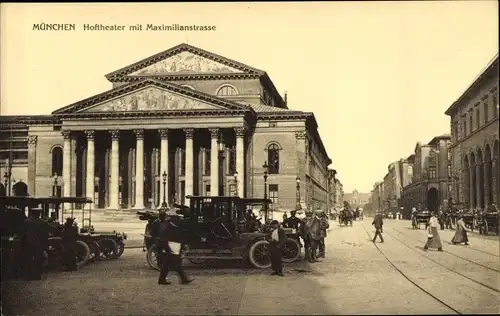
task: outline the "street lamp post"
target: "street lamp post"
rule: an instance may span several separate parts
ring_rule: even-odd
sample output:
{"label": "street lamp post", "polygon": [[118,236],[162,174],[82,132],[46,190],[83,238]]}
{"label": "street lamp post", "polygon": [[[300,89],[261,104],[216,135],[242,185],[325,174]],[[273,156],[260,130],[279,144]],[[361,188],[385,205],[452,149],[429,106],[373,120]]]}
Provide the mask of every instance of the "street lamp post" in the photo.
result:
{"label": "street lamp post", "polygon": [[168,177],[167,173],[165,170],[163,174],[162,173],[163,187],[163,200],[161,205],[161,209],[165,210],[168,206],[166,200],[166,185]]}
{"label": "street lamp post", "polygon": [[57,192],[58,180],[58,174],[56,173],[55,172],[53,177],[54,179],[53,190],[53,194],[51,195],[56,196],[57,196]]}
{"label": "street lamp post", "polygon": [[300,178],[298,175],[296,178],[296,210],[300,210],[301,209],[300,198]]}
{"label": "street lamp post", "polygon": [[223,197],[224,193],[224,187],[223,166],[224,166],[223,162],[225,158],[224,153],[225,149],[225,145],[221,139],[218,139],[217,143],[218,145],[218,149],[219,169],[219,182],[218,195]]}
{"label": "street lamp post", "polygon": [[267,163],[267,161],[266,160],[264,166],[263,164],[264,172],[263,176],[264,180],[264,206],[265,218],[265,222],[267,222],[268,212],[268,207],[267,198],[268,200],[267,193],[267,186],[268,170],[269,166]]}
{"label": "street lamp post", "polygon": [[235,172],[234,175],[234,183],[235,187],[234,192],[235,192],[235,196],[238,196],[239,195],[238,188],[238,172]]}

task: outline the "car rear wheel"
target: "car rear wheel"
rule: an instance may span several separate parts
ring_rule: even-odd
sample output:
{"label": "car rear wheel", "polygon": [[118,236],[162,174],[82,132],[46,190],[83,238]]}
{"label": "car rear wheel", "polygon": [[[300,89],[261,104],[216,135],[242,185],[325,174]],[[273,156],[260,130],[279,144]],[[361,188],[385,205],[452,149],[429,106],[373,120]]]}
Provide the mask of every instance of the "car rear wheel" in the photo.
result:
{"label": "car rear wheel", "polygon": [[269,242],[265,240],[258,240],[250,247],[248,257],[253,267],[261,269],[266,269],[271,267],[269,252]]}
{"label": "car rear wheel", "polygon": [[91,254],[91,252],[89,246],[84,242],[80,240],[77,240],[76,245],[76,251],[77,267],[80,267],[84,265],[89,261]]}
{"label": "car rear wheel", "polygon": [[148,265],[152,268],[156,270],[160,270],[159,263],[159,259],[156,245],[153,244],[148,248],[146,257]]}
{"label": "car rear wheel", "polygon": [[101,259],[113,259],[117,258],[118,248],[116,241],[110,238],[104,238],[99,240],[99,246],[101,253],[100,255]]}
{"label": "car rear wheel", "polygon": [[300,256],[301,251],[301,247],[299,243],[296,239],[290,238],[288,237],[285,241],[285,242],[282,249],[282,254],[283,262],[290,263],[296,261]]}

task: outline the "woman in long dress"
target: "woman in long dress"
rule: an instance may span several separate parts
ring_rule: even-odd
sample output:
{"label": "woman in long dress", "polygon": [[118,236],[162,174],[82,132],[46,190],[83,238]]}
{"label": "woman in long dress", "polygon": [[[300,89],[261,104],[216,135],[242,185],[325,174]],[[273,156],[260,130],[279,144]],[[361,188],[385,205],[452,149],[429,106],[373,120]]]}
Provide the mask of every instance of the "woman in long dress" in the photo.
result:
{"label": "woman in long dress", "polygon": [[468,246],[468,241],[467,232],[463,218],[463,216],[460,216],[458,222],[457,220],[456,228],[456,232],[452,240],[453,245],[454,244],[458,244],[463,243]]}
{"label": "woman in long dress", "polygon": [[429,220],[428,238],[427,242],[424,247],[424,250],[428,250],[428,248],[437,248],[439,252],[440,251],[444,251],[442,249],[442,245],[438,231],[438,219],[437,219],[435,211],[434,210],[431,214],[431,218]]}

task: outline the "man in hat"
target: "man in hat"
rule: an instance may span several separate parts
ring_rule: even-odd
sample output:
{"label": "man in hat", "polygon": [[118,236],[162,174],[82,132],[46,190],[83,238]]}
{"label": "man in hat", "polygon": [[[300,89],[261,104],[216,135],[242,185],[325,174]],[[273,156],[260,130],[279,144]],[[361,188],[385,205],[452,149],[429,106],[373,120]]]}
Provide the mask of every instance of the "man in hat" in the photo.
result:
{"label": "man in hat", "polygon": [[41,276],[44,268],[44,251],[48,248],[49,228],[47,222],[46,222],[40,218],[42,210],[41,208],[34,208],[30,210],[31,216],[25,221],[25,231],[23,243],[23,247],[25,251],[25,263],[26,273],[25,277],[29,280],[41,280]]}
{"label": "man in hat", "polygon": [[287,219],[283,221],[283,227],[288,228],[293,228],[297,230],[298,230],[300,225],[301,221],[300,219],[296,217],[296,211],[294,210],[290,212],[290,217],[286,218]]}
{"label": "man in hat", "polygon": [[68,217],[63,227],[62,237],[63,255],[63,265],[66,267],[67,271],[77,271],[76,248],[77,242],[79,234],[78,232],[78,228],[75,223],[74,218]]}
{"label": "man in hat", "polygon": [[160,227],[158,247],[160,253],[160,257],[162,261],[158,284],[163,285],[171,284],[167,279],[168,272],[172,270],[178,273],[182,284],[188,284],[195,280],[188,278],[182,266],[182,256],[181,258],[182,249],[187,248],[183,245],[184,239],[183,241],[182,231],[172,216],[173,214],[165,214],[165,218]]}
{"label": "man in hat", "polygon": [[377,211],[373,221],[372,224],[373,225],[375,226],[376,231],[372,241],[375,243],[377,237],[378,235],[381,241],[379,242],[383,243],[384,241],[382,234],[383,219],[382,215],[380,211]]}
{"label": "man in hat", "polygon": [[321,236],[321,224],[319,219],[315,216],[311,210],[307,210],[305,213],[306,216],[300,226],[301,230],[300,234],[304,241],[305,256],[308,261],[312,263],[317,262],[316,255],[317,250],[318,246]]}
{"label": "man in hat", "polygon": [[271,230],[270,249],[270,253],[271,267],[273,271],[271,274],[272,275],[284,276],[282,271],[283,267],[282,260],[282,248],[286,240],[286,236],[284,230],[280,226],[278,220],[273,220],[271,223]]}
{"label": "man in hat", "polygon": [[325,244],[325,239],[327,236],[327,230],[329,226],[328,218],[325,212],[321,212],[323,213],[320,213],[318,217],[319,217],[321,224],[321,229],[319,245],[319,253],[318,257],[323,258],[325,258],[326,247]]}

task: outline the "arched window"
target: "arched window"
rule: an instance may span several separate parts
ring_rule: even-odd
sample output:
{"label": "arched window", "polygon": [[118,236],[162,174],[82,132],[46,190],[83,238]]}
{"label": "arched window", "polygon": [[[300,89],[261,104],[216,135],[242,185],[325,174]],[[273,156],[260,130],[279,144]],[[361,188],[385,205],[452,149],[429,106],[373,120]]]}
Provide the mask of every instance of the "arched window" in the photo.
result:
{"label": "arched window", "polygon": [[279,158],[279,147],[277,144],[273,143],[269,145],[267,149],[268,153],[269,174],[278,174],[279,172],[279,167],[280,163]]}
{"label": "arched window", "polygon": [[55,174],[59,175],[57,176],[62,176],[63,164],[63,151],[61,147],[59,146],[55,146],[57,147],[53,147],[51,154],[52,154],[52,170],[51,177]]}
{"label": "arched window", "polygon": [[218,89],[216,95],[219,96],[231,96],[238,95],[237,89],[232,86],[228,85],[224,85]]}

